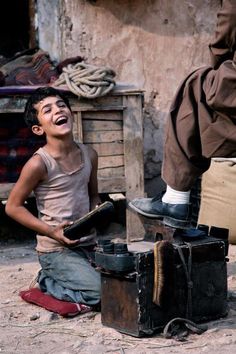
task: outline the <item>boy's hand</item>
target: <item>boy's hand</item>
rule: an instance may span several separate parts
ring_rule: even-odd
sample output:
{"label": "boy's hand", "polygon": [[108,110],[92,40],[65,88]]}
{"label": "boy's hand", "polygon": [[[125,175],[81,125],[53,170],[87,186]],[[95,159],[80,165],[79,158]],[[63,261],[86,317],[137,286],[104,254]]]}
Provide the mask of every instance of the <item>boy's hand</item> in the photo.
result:
{"label": "boy's hand", "polygon": [[102,204],[101,200],[99,199],[101,198],[96,198],[92,200],[90,206],[91,210],[93,210],[97,208],[100,204]]}
{"label": "boy's hand", "polygon": [[70,225],[74,223],[73,222],[65,221],[60,224],[52,229],[52,231],[49,236],[62,244],[69,247],[72,246],[74,246],[80,243],[80,240],[71,240],[64,235],[64,229],[65,227]]}

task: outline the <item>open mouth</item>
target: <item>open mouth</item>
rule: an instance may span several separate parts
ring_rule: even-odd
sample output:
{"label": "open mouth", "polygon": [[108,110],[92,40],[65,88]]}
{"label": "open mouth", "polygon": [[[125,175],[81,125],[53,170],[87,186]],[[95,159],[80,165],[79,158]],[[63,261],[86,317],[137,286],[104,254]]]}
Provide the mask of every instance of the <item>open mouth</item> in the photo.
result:
{"label": "open mouth", "polygon": [[67,118],[65,117],[60,117],[62,118],[58,118],[56,122],[54,123],[59,126],[67,123]]}

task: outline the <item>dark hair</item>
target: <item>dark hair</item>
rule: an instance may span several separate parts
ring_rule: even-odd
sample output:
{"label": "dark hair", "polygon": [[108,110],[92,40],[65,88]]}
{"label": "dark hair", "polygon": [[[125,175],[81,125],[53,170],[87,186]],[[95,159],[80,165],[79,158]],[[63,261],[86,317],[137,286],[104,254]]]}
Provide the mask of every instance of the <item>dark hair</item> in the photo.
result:
{"label": "dark hair", "polygon": [[53,96],[59,96],[65,103],[70,110],[71,110],[70,104],[68,98],[60,91],[52,87],[41,87],[37,89],[36,89],[27,101],[24,112],[24,120],[28,127],[32,127],[34,125],[39,124],[37,116],[38,113],[35,107],[36,104],[45,98]]}

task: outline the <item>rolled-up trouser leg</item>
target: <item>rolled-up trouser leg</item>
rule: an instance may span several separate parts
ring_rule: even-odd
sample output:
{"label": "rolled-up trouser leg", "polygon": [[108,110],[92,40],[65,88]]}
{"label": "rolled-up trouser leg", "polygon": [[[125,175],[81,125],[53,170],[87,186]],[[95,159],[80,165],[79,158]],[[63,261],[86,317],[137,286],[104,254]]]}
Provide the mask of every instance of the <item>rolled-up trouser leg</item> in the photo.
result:
{"label": "rolled-up trouser leg", "polygon": [[210,159],[203,156],[202,152],[199,116],[203,119],[208,116],[207,108],[201,104],[202,86],[202,82],[211,68],[210,67],[197,70],[189,75],[182,83],[178,89],[176,95],[173,100],[167,120],[164,145],[164,152],[162,168],[162,178],[172,188],[179,191],[186,191],[190,190],[196,179],[200,175],[209,168],[210,163]]}
{"label": "rolled-up trouser leg", "polygon": [[197,177],[198,177],[210,167],[210,159],[203,157],[202,154],[200,144],[199,131],[197,126],[197,122],[194,121],[192,116],[186,116],[186,121],[180,119],[175,125],[173,120],[169,119],[166,132],[166,138],[164,146],[164,153],[162,167],[162,177],[166,184],[178,191],[187,191],[191,189]]}

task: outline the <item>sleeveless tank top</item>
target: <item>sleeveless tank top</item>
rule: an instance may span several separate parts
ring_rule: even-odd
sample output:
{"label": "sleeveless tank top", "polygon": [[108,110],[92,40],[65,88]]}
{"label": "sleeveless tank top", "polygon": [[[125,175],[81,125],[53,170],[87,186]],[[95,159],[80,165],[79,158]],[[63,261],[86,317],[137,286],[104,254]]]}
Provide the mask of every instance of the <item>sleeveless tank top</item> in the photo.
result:
{"label": "sleeveless tank top", "polygon": [[[34,153],[40,155],[44,162],[47,170],[47,178],[40,183],[34,190],[39,218],[46,223],[52,226],[56,226],[60,223],[66,220],[73,221],[85,215],[90,209],[90,204],[88,191],[88,187],[92,166],[86,145],[81,144],[77,144],[81,151],[82,161],[81,165],[74,171],[65,173],[55,159],[43,148],[40,148]],[[52,238],[38,234],[36,250],[40,252],[50,252],[62,250],[64,246]]]}

